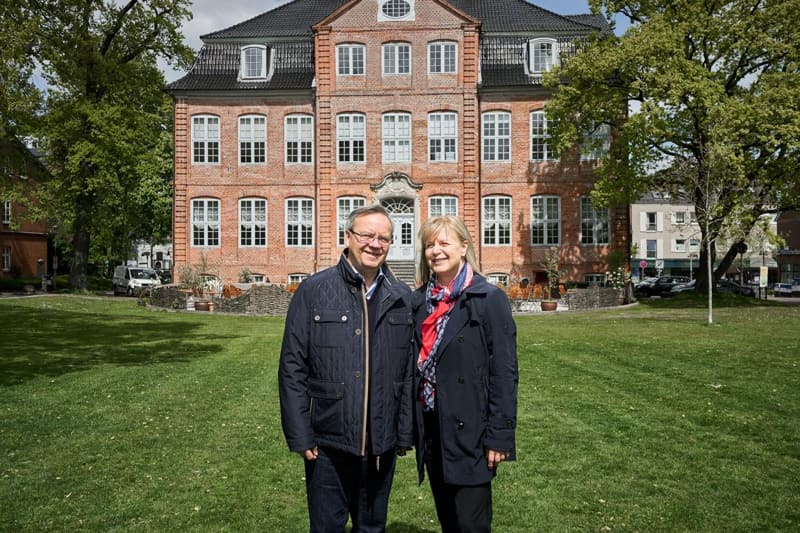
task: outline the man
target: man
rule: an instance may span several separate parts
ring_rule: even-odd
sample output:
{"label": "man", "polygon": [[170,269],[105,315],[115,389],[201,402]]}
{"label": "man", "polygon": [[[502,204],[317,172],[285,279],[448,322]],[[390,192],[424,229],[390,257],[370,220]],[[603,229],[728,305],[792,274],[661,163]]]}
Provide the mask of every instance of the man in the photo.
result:
{"label": "man", "polygon": [[346,247],[337,265],[321,271],[304,281],[293,296],[287,316],[279,367],[279,386],[283,430],[290,450],[299,453],[305,460],[307,499],[311,532],[344,532],[349,514],[353,533],[384,531],[397,453],[402,453],[412,445],[412,392],[413,360],[410,349],[412,330],[409,287],[397,280],[384,264],[393,236],[392,222],[382,205],[370,205],[350,212],[345,233]]}

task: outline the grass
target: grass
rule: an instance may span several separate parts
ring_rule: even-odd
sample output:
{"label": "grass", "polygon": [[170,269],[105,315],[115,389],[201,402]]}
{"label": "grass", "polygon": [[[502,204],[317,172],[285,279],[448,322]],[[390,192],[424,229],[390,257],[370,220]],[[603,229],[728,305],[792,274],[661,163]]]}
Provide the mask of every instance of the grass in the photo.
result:
{"label": "grass", "polygon": [[[288,452],[281,433],[276,388],[276,366],[284,320],[277,318],[163,312],[138,308],[134,299],[61,295],[0,300],[0,531],[307,531],[303,474],[300,457]],[[520,371],[518,461],[503,465],[494,486],[496,532],[561,531],[796,531],[800,525],[800,306],[756,306],[737,298],[720,298],[710,327],[702,301],[686,298],[602,312],[565,313],[517,317]],[[412,455],[400,458],[390,508],[389,533],[437,532],[428,485],[417,486]]]}

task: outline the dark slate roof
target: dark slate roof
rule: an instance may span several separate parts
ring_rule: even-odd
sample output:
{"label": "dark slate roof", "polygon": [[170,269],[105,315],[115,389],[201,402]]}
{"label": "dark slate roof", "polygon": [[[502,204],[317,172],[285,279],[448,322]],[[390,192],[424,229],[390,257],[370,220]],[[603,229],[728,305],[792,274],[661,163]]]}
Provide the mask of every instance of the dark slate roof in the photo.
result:
{"label": "dark slate roof", "polygon": [[[283,5],[230,27],[202,36],[204,45],[188,75],[166,86],[168,91],[294,89],[310,88],[314,78],[312,27],[351,0],[293,0]],[[528,75],[525,64],[527,40],[530,36],[552,35],[558,38],[562,55],[573,53],[574,47],[573,40],[595,30],[610,32],[606,19],[598,15],[577,15],[561,16],[522,0],[445,0],[454,7],[481,22],[481,66],[483,87],[521,86],[541,83],[541,77]],[[240,45],[264,42],[275,56],[274,74],[267,80],[242,82],[238,81]]]}
{"label": "dark slate roof", "polygon": [[204,41],[212,39],[251,39],[263,37],[308,37],[312,36],[311,27],[351,0],[295,0],[228,28],[201,36]]}
{"label": "dark slate roof", "polygon": [[447,0],[451,5],[475,18],[481,21],[481,32],[495,32],[508,33],[517,32],[534,33],[587,32],[594,29],[608,30],[608,25],[602,16],[585,15],[575,16],[562,16],[522,0]]}
{"label": "dark slate roof", "polygon": [[232,42],[210,43],[203,46],[189,74],[167,86],[168,91],[197,90],[213,90],[287,89],[310,88],[314,77],[313,42],[309,40],[302,41],[279,42],[269,45],[269,54],[274,55],[272,75],[265,81],[239,81],[240,47],[242,43]]}

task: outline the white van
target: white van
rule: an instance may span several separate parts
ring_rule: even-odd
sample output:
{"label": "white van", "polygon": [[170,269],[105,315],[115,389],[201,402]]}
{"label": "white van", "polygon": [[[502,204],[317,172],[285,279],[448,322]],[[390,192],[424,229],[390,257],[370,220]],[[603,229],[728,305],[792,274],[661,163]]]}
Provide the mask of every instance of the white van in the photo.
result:
{"label": "white van", "polygon": [[154,269],[131,266],[119,265],[115,269],[112,283],[114,294],[123,294],[132,295],[140,288],[147,288],[157,286],[161,284],[160,278]]}

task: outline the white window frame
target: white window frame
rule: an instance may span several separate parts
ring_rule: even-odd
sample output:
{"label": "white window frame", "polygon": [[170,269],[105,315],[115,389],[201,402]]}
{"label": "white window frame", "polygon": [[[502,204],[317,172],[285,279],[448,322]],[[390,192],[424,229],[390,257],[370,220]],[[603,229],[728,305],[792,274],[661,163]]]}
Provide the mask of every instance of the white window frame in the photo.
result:
{"label": "white window frame", "polygon": [[11,201],[6,199],[7,200],[3,200],[3,205],[2,224],[6,225],[10,225],[11,221]]}
{"label": "white window frame", "polygon": [[[267,160],[266,147],[266,134],[267,130],[266,121],[266,116],[257,114],[249,114],[239,116],[238,128],[239,165],[265,165]],[[244,161],[247,154],[249,157],[250,161]],[[261,160],[256,159],[260,154]]]}
{"label": "white window frame", "polygon": [[[411,21],[415,20],[415,4],[414,0],[381,0],[379,3],[378,16],[377,21],[382,22]],[[384,11],[384,6],[393,3],[398,3],[403,2],[409,6],[409,12],[401,16],[393,16],[387,15]]]}
{"label": "white window frame", "polygon": [[[609,244],[610,238],[610,213],[607,207],[597,209],[592,204],[591,198],[583,195],[580,199],[580,245],[604,245]],[[605,239],[601,239],[603,232],[605,235]]]}
{"label": "white window frame", "polygon": [[[220,164],[220,117],[215,115],[201,114],[191,116],[192,129],[191,127],[192,141],[192,164],[202,165],[203,164],[212,164],[216,165]],[[202,147],[202,155],[199,155],[198,148]]]}
{"label": "white window frame", "polygon": [[[512,200],[511,196],[495,195],[483,197],[481,204],[481,210],[482,230],[481,235],[482,245],[487,246],[510,246],[512,243],[511,226],[512,218]],[[494,212],[492,217],[489,213],[490,209]]]}
{"label": "white window frame", "polygon": [[433,41],[428,44],[428,74],[456,74],[458,71],[458,43],[454,41]]}
{"label": "white window frame", "polygon": [[437,195],[429,197],[428,213],[429,217],[440,216],[458,216],[458,197],[451,195]]}
{"label": "white window frame", "polygon": [[[560,245],[561,239],[561,200],[559,196],[551,195],[536,195],[531,197],[531,215],[530,213],[531,227],[530,231],[531,237],[531,246],[556,246]],[[535,239],[534,226],[540,226],[542,229],[542,239],[540,243]],[[555,218],[550,216],[553,201],[555,204]],[[555,235],[553,238],[553,228],[555,228]],[[541,212],[541,216],[537,216],[537,212]]]}
{"label": "white window frame", "polygon": [[649,232],[653,232],[657,231],[658,225],[658,221],[657,223],[658,218],[656,212],[646,212],[646,224],[645,231]]}
{"label": "white window frame", "polygon": [[361,113],[343,113],[336,116],[337,162],[341,164],[364,164],[366,161],[366,116]]}
{"label": "white window frame", "polygon": [[398,76],[410,74],[411,54],[411,44],[404,42],[391,42],[382,44],[382,72],[384,76]]}
{"label": "white window frame", "polygon": [[[456,162],[458,158],[458,113],[449,112],[433,112],[428,114],[428,140],[429,162]],[[448,150],[451,145],[452,149]]]}
{"label": "white window frame", "polygon": [[645,239],[645,257],[648,259],[658,259],[658,239]]}
{"label": "white window frame", "polygon": [[506,111],[489,111],[482,114],[482,153],[483,161],[490,162],[506,162],[511,160],[511,113]]}
{"label": "white window frame", "polygon": [[393,112],[382,114],[382,159],[384,163],[405,162],[411,162],[411,114],[403,112]]}
{"label": "white window frame", "polygon": [[[545,111],[540,110],[530,112],[530,161],[551,161],[557,159],[554,148],[551,144],[551,137],[548,131],[548,122]],[[541,151],[541,157],[537,157]]]}
{"label": "white window frame", "polygon": [[[240,79],[244,80],[261,79],[266,79],[267,75],[267,47],[263,45],[246,45],[241,48],[240,57]],[[258,63],[255,69],[251,69],[251,59],[258,58]]]}
{"label": "white window frame", "polygon": [[364,44],[348,43],[346,44],[340,44],[336,46],[336,68],[337,76],[364,76],[366,68],[365,62],[366,60],[366,48]]}
{"label": "white window frame", "polygon": [[[314,161],[314,123],[313,116],[305,114],[292,114],[286,116],[284,120],[284,146],[285,160],[286,164],[312,164]],[[295,153],[290,161],[290,147],[294,147]]]}
{"label": "white window frame", "polygon": [[192,198],[190,203],[191,207],[191,222],[190,226],[191,236],[191,246],[194,248],[218,248],[220,245],[221,230],[220,225],[221,203],[219,199],[213,198]]}
{"label": "white window frame", "polygon": [[496,285],[502,285],[505,287],[509,287],[510,278],[509,274],[505,273],[488,273],[486,277],[487,282]]}
{"label": "white window frame", "polygon": [[287,279],[289,285],[299,284],[304,280],[310,276],[306,273],[294,273],[288,275]]}
{"label": "white window frame", "polygon": [[[548,72],[559,64],[559,49],[558,40],[551,38],[539,38],[529,41],[529,69],[532,74],[540,74],[544,72]],[[550,46],[550,51],[549,58],[542,55],[543,47]]]}
{"label": "white window frame", "polygon": [[2,270],[5,272],[9,272],[11,269],[11,262],[12,252],[11,247],[7,246],[3,246],[2,251]]}
{"label": "white window frame", "polygon": [[609,152],[611,140],[611,132],[609,124],[604,123],[600,124],[590,124],[587,130],[582,132],[582,139],[580,149],[580,157],[581,161],[591,161],[600,159]]}
{"label": "white window frame", "polygon": [[672,242],[672,251],[678,253],[683,253],[687,252],[687,239],[683,238],[678,239],[674,239]]}
{"label": "white window frame", "polygon": [[305,248],[314,246],[314,239],[315,225],[314,220],[315,216],[313,199],[304,197],[297,197],[295,198],[287,198],[285,202],[285,245],[289,248]]}
{"label": "white window frame", "polygon": [[[240,248],[263,248],[267,246],[268,239],[267,232],[268,225],[267,220],[267,202],[265,198],[252,197],[248,198],[243,198],[239,200],[239,211],[238,242]],[[246,240],[250,242],[243,242]]]}
{"label": "white window frame", "polygon": [[676,224],[682,225],[686,223],[686,212],[684,211],[678,211],[673,213],[674,221],[675,225]]}
{"label": "white window frame", "polygon": [[345,246],[345,231],[348,220],[348,216],[353,210],[366,205],[366,198],[361,196],[342,196],[337,199],[337,242],[338,246]]}

